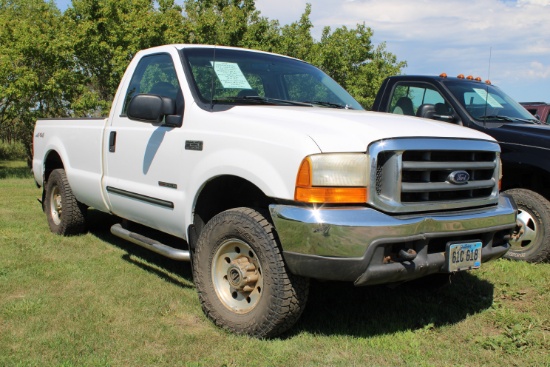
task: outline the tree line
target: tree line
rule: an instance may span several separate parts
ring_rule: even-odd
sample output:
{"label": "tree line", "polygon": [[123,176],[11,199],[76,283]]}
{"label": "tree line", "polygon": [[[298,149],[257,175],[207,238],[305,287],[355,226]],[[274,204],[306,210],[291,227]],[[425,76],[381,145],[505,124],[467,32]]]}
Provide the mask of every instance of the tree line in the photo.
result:
{"label": "tree line", "polygon": [[76,0],[62,13],[51,0],[0,0],[0,138],[3,142],[14,140],[23,142],[30,157],[34,124],[37,118],[64,117],[98,117],[107,115],[119,82],[130,60],[141,49],[171,43],[214,44],[250,48],[283,54],[305,60],[322,69],[352,94],[364,107],[369,108],[382,81],[386,76],[398,74],[406,64],[387,51],[384,43],[377,45],[372,44],[373,31],[363,23],[354,27],[324,28],[318,41],[312,36],[311,5],[307,5],[299,19],[286,26],[264,16],[256,9],[254,0],[185,0],[181,6],[173,0]]}

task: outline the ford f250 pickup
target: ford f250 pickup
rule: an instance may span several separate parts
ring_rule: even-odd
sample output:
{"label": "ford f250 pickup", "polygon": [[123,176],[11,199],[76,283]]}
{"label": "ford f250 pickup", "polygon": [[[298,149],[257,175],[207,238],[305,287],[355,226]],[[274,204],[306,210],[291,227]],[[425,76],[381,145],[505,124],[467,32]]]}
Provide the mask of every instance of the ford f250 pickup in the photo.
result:
{"label": "ford f250 pickup", "polygon": [[[36,183],[43,188],[43,207],[52,233],[69,236],[85,231],[87,207],[118,216],[123,223],[112,225],[111,232],[115,235],[176,260],[191,261],[193,276],[203,311],[215,324],[235,332],[262,338],[278,335],[291,327],[303,312],[310,278],[353,282],[358,286],[398,283],[422,277],[478,268],[484,262],[501,257],[509,248],[509,236],[516,224],[516,207],[511,197],[499,194],[500,148],[493,138],[471,129],[428,120],[419,124],[404,116],[367,112],[328,75],[303,61],[279,55],[237,48],[190,45],[168,45],[141,51],[134,58],[123,77],[107,119],[39,120],[35,126],[33,170]],[[137,223],[185,240],[184,249],[135,229]]]}
{"label": "ford f250 pickup", "polygon": [[414,76],[406,75],[389,77],[383,83],[374,102],[373,111],[386,112],[429,118],[478,130],[494,137],[499,143],[502,149],[501,160],[505,174],[502,181],[502,188],[514,198],[518,208],[518,222],[511,239],[511,249],[504,257],[531,262],[542,262],[550,259],[550,127],[543,124],[518,103],[488,81],[482,83],[481,78],[465,77],[461,75],[455,78],[443,74],[439,76]]}

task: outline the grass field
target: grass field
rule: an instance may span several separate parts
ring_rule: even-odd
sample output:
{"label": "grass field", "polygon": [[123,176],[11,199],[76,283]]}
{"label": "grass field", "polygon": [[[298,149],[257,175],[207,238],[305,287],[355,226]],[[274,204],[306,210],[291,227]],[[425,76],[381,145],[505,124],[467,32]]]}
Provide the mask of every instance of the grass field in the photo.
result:
{"label": "grass field", "polygon": [[392,289],[385,287],[355,288],[348,284],[313,282],[307,308],[297,325],[287,334],[273,340],[257,340],[224,332],[211,324],[202,313],[192,280],[189,264],[168,260],[112,236],[108,231],[113,218],[98,212],[90,211],[90,232],[84,236],[61,237],[51,234],[37,198],[42,194],[21,162],[0,162],[0,366],[550,366],[550,264],[535,265],[503,260],[485,264],[479,270],[457,274],[450,287],[437,291],[405,285]]}

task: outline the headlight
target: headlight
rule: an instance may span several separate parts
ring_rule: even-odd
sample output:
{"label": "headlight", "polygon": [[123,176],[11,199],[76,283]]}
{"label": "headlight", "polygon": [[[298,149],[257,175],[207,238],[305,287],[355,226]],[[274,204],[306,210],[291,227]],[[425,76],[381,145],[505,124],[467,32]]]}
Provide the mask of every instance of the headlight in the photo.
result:
{"label": "headlight", "polygon": [[369,174],[368,155],[361,153],[334,153],[330,154],[319,154],[306,157],[302,162],[299,169],[296,182],[295,196],[295,200],[303,202],[316,203],[365,203],[367,198],[367,186]]}

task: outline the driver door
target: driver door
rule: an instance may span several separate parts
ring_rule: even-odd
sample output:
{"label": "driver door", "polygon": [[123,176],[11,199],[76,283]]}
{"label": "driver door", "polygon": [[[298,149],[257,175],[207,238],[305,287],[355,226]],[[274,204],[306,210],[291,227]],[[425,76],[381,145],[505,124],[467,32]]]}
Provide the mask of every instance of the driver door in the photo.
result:
{"label": "driver door", "polygon": [[113,213],[121,217],[179,236],[183,236],[182,213],[183,192],[182,191],[184,176],[177,166],[183,159],[183,134],[183,129],[178,127],[168,127],[129,119],[126,114],[126,109],[132,97],[137,94],[153,94],[175,99],[181,103],[179,108],[183,109],[183,97],[172,57],[168,52],[143,57],[137,66],[125,94],[121,114],[113,117],[111,123],[106,132],[105,165],[104,188]]}

